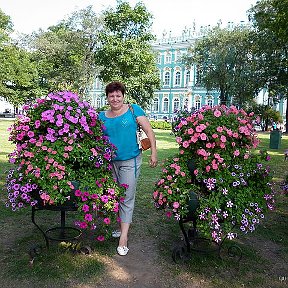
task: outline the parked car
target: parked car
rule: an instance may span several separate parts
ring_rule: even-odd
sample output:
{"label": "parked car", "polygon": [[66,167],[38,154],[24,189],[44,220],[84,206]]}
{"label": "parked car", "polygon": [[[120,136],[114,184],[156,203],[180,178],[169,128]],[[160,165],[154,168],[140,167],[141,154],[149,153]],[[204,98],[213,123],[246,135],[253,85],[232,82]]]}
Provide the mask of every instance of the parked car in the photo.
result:
{"label": "parked car", "polygon": [[10,109],[5,109],[5,110],[4,112],[0,112],[0,117],[3,118],[11,118],[15,117],[15,114],[13,112],[12,113]]}

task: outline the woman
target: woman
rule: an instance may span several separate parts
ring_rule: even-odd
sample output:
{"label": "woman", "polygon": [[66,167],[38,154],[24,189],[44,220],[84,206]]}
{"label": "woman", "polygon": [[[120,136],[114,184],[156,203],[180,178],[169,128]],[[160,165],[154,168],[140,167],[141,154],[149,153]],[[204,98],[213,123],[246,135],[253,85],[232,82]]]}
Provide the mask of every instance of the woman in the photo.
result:
{"label": "woman", "polygon": [[118,238],[120,235],[119,243],[117,250],[118,254],[122,256],[126,255],[129,251],[127,243],[128,241],[128,233],[132,218],[134,208],[136,187],[137,181],[139,177],[142,160],[142,154],[137,143],[136,133],[137,129],[136,119],[147,135],[151,143],[151,147],[150,166],[154,168],[157,164],[157,158],[156,141],[155,136],[149,121],[145,115],[145,113],[140,106],[133,104],[129,108],[129,104],[124,104],[124,99],[125,89],[124,85],[120,82],[115,81],[108,84],[105,90],[107,99],[110,109],[106,111],[100,112],[99,117],[104,123],[104,134],[108,136],[111,143],[117,147],[116,156],[113,160],[113,174],[119,183],[125,183],[130,186],[127,188],[124,202],[120,203],[119,215],[121,220]]}

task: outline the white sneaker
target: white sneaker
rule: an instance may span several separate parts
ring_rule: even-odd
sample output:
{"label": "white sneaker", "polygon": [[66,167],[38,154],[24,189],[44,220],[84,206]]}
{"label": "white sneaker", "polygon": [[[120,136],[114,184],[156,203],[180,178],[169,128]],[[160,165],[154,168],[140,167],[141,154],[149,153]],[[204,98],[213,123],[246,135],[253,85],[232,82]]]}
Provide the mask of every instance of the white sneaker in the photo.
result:
{"label": "white sneaker", "polygon": [[115,238],[119,238],[121,235],[121,231],[117,230],[116,230],[112,232],[112,237]]}
{"label": "white sneaker", "polygon": [[129,250],[129,248],[125,246],[118,246],[117,249],[117,253],[121,256],[126,256]]}

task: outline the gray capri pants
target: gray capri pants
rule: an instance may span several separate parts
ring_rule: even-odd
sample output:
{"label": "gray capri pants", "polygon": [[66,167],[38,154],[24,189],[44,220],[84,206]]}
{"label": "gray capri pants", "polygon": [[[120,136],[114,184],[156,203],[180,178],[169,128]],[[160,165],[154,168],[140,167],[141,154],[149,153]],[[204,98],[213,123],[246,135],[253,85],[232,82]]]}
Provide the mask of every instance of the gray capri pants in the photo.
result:
{"label": "gray capri pants", "polygon": [[140,174],[140,169],[142,162],[142,152],[136,157],[128,160],[120,161],[122,160],[112,161],[112,169],[113,175],[117,180],[118,184],[128,184],[129,186],[126,191],[125,196],[124,202],[120,202],[119,217],[121,218],[121,222],[127,223],[131,223],[132,219],[135,202],[135,198],[137,182]]}

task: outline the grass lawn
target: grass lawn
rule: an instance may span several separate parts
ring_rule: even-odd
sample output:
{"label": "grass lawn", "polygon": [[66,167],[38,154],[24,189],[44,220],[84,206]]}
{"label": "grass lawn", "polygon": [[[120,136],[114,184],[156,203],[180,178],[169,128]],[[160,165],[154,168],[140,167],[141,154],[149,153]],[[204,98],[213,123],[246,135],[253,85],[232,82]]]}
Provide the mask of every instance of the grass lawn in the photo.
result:
{"label": "grass lawn", "polygon": [[[152,195],[154,184],[161,172],[161,163],[169,156],[178,152],[174,137],[169,131],[161,130],[155,130],[157,141],[159,161],[160,165],[154,169],[148,168],[149,151],[143,152],[143,165],[138,187],[133,227],[131,234],[131,239],[153,239],[156,246],[155,253],[157,253],[157,265],[169,274],[169,278],[163,278],[163,287],[177,287],[169,286],[172,280],[177,282],[180,287],[284,287],[288,282],[288,268],[283,266],[288,257],[288,220],[287,197],[277,194],[277,209],[269,214],[263,223],[254,233],[248,236],[240,236],[236,243],[242,248],[243,257],[239,263],[229,258],[220,259],[214,255],[193,255],[192,259],[182,264],[176,264],[172,262],[171,252],[173,245],[181,240],[181,232],[176,222],[168,220],[152,206]],[[104,257],[109,262],[115,254],[115,246],[117,242],[95,243],[90,245],[95,252],[88,256],[64,251],[56,245],[36,257],[33,266],[29,266],[28,248],[35,243],[43,242],[43,238],[40,232],[31,222],[31,213],[29,209],[16,212],[12,212],[4,206],[6,198],[4,187],[5,179],[5,173],[12,165],[7,162],[7,154],[13,150],[13,146],[8,141],[7,127],[13,123],[8,120],[0,120],[0,192],[0,216],[1,233],[0,242],[0,275],[2,287],[97,287],[88,285],[88,281],[105,280],[105,265]],[[269,149],[269,133],[263,132],[258,134],[261,141],[259,149],[267,149],[271,157],[270,164],[274,173],[274,178],[277,192],[279,190],[278,186],[288,171],[288,161],[284,161],[284,150],[288,148],[288,135],[283,135],[281,141],[281,147],[277,149]],[[53,213],[46,213],[38,216],[47,227],[57,218]],[[188,282],[197,283],[197,286],[185,286]]]}

